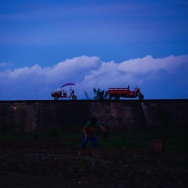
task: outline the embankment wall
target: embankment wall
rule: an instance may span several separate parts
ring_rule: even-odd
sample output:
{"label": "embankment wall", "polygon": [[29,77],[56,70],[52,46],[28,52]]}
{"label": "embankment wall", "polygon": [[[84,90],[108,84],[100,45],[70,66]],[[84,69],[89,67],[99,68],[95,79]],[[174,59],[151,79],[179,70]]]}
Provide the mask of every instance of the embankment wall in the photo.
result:
{"label": "embankment wall", "polygon": [[137,100],[103,101],[70,101],[66,100],[52,101],[29,101],[0,101],[0,135],[4,135],[12,132],[29,131],[36,129],[37,127],[60,126],[83,126],[90,118],[93,114],[107,129],[124,129],[131,130],[133,129],[139,131],[154,130],[167,128],[175,130],[184,130],[188,124],[188,100],[147,100],[141,101]]}

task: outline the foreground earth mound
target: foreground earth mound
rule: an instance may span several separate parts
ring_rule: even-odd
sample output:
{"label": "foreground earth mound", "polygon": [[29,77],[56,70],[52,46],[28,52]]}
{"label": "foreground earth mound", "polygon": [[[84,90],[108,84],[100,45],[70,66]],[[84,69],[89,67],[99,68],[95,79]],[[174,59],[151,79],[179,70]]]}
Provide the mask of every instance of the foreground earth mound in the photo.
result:
{"label": "foreground earth mound", "polygon": [[78,150],[77,143],[80,143],[80,139],[74,138],[59,138],[57,139],[31,139],[9,140],[0,140],[0,183],[1,187],[16,187],[14,188],[23,187],[46,187],[92,187],[104,187],[104,185],[110,187],[143,187],[147,188],[151,187],[155,188],[164,187],[186,187],[188,184],[188,154],[185,152],[167,152],[163,155],[156,156],[145,150],[128,150],[125,148],[120,149],[114,148],[98,148],[96,156],[92,156],[90,146],[84,150],[81,156],[77,155]]}

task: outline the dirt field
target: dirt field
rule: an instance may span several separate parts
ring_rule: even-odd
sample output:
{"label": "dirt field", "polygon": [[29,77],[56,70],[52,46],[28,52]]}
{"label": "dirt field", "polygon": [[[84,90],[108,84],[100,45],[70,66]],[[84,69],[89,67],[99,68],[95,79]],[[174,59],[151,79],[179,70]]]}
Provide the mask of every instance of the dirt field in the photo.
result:
{"label": "dirt field", "polygon": [[88,187],[92,188],[101,187],[131,187],[160,188],[167,187],[171,188],[176,187],[186,187],[188,184],[188,154],[185,152],[167,152],[163,155],[157,156],[152,155],[149,151],[145,150],[145,151],[112,148],[108,149],[98,148],[96,157],[90,155],[91,150],[90,146],[85,150],[81,156],[77,156],[78,148],[74,145],[81,140],[68,138],[54,139],[33,139],[11,140],[0,140],[0,186],[4,188],[33,187],[37,188],[60,187]]}

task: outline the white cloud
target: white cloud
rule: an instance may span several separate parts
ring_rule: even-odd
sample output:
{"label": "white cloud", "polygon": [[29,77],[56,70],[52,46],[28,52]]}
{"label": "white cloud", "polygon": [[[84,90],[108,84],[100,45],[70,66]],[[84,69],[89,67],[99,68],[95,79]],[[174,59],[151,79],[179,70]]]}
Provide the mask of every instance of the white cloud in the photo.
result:
{"label": "white cloud", "polygon": [[[172,84],[172,79],[176,80],[176,76],[179,75],[177,83],[181,83],[183,81],[188,80],[188,55],[181,56],[171,56],[163,58],[158,58],[156,59],[151,56],[124,61],[121,63],[115,63],[114,61],[108,62],[102,62],[99,57],[91,57],[85,56],[77,57],[60,62],[51,67],[45,67],[43,68],[37,64],[31,67],[25,67],[12,70],[8,69],[0,72],[0,88],[1,92],[0,97],[2,100],[6,95],[7,99],[14,97],[14,99],[20,98],[25,99],[29,98],[30,99],[51,99],[50,94],[51,92],[67,82],[75,82],[75,92],[79,98],[84,98],[84,90],[89,93],[90,98],[93,94],[92,91],[94,87],[107,90],[110,87],[127,87],[128,83],[131,87],[131,89],[137,85],[143,88],[149,88],[152,83],[160,85],[165,83]],[[8,89],[12,92],[10,94],[6,94]],[[5,65],[1,63],[1,67]]]}
{"label": "white cloud", "polygon": [[89,70],[97,69],[100,64],[100,59],[97,57],[92,57],[82,56],[80,57],[76,57],[72,59],[68,59],[64,61],[59,63],[56,65],[46,73],[48,79],[51,80],[51,79],[54,80],[60,79],[58,80],[64,80],[72,78],[75,80],[80,80],[80,78],[85,76]]}
{"label": "white cloud", "polygon": [[126,72],[134,72],[132,73],[138,72],[145,73],[152,70],[157,70],[162,69],[166,70],[170,72],[176,72],[176,69],[182,65],[188,63],[187,61],[188,57],[187,55],[182,56],[178,56],[176,57],[171,55],[171,56],[164,58],[159,58],[155,59],[151,56],[149,55],[143,58],[133,59],[126,61],[122,62],[118,67],[118,70],[122,70]]}
{"label": "white cloud", "polygon": [[0,67],[5,67],[6,66],[13,65],[10,63],[2,62],[1,64],[0,62]]}
{"label": "white cloud", "polygon": [[0,67],[6,66],[6,63],[2,62],[4,63],[0,63]]}

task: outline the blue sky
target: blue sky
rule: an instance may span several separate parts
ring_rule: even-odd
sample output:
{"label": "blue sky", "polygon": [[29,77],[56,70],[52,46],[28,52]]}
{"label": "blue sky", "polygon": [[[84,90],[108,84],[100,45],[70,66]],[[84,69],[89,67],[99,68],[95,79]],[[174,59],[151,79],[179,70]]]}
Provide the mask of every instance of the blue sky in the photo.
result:
{"label": "blue sky", "polygon": [[9,0],[10,1],[0,0],[0,7],[0,100],[41,99],[52,99],[50,94],[66,82],[73,82],[76,84],[74,88],[75,92],[79,99],[85,99],[84,90],[88,93],[91,99],[94,95],[92,91],[94,87],[106,90],[110,87],[126,87],[129,83],[131,90],[137,85],[141,90],[147,99],[183,99],[188,98],[188,5],[188,0],[157,0],[153,1],[149,0],[123,0],[113,0],[103,1],[81,0],[83,1],[73,0],[66,1],[60,0],[40,0],[37,1]]}

